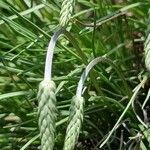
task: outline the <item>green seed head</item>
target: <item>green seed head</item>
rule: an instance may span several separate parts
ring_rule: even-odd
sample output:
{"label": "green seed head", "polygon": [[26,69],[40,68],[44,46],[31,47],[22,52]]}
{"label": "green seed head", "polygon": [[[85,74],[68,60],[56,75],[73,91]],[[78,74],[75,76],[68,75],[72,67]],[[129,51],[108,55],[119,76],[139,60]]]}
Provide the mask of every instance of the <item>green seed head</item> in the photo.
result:
{"label": "green seed head", "polygon": [[65,26],[66,26],[71,18],[71,14],[72,15],[75,3],[75,0],[64,0],[62,4],[60,15],[60,26],[64,27]]}
{"label": "green seed head", "polygon": [[145,53],[145,65],[148,71],[150,71],[150,32],[146,40],[144,49]]}
{"label": "green seed head", "polygon": [[83,111],[84,99],[83,97],[79,97],[75,96],[76,97],[73,97],[70,110],[69,122],[66,133],[65,142],[63,150],[74,150],[75,145],[78,139],[81,127],[81,126],[83,119]]}
{"label": "green seed head", "polygon": [[39,87],[38,96],[37,96],[39,104],[38,115],[39,113],[39,125],[41,140],[41,149],[44,150],[53,150],[55,137],[55,130],[56,116],[57,108],[56,110],[56,105],[55,88],[56,90],[55,83],[52,81],[44,80],[40,83]]}

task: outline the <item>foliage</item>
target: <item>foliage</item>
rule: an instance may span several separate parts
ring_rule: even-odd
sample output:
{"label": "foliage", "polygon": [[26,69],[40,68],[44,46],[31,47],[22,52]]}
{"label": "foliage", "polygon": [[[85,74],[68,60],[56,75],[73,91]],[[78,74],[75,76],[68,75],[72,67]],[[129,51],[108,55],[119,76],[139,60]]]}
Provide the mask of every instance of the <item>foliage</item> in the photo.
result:
{"label": "foliage", "polygon": [[[110,61],[101,62],[91,71],[85,84],[84,93],[84,110],[83,121],[78,141],[74,149],[83,149],[85,150],[96,149],[112,150],[117,149],[121,150],[132,149],[150,150],[150,144],[149,113],[150,109],[149,104],[150,90],[149,73],[145,68],[144,45],[145,38],[149,33],[149,18],[148,13],[150,5],[149,0],[125,0],[119,3],[119,0],[77,0],[74,13],[69,23],[63,36],[58,39],[54,53],[52,79],[56,82],[57,114],[56,133],[54,149],[58,150],[63,148],[68,123],[69,109],[79,81],[82,71],[90,61],[99,56],[109,58]],[[4,150],[17,149],[25,150],[26,149],[35,150],[40,148],[40,142],[38,124],[38,108],[37,95],[39,83],[43,80],[45,59],[48,43],[53,35],[59,28],[61,5],[63,1],[45,0],[0,0],[0,48],[1,46],[0,55],[0,149]],[[112,133],[110,137],[101,148],[103,142],[109,137],[110,133]],[[146,54],[147,62],[149,62],[149,58]]]}

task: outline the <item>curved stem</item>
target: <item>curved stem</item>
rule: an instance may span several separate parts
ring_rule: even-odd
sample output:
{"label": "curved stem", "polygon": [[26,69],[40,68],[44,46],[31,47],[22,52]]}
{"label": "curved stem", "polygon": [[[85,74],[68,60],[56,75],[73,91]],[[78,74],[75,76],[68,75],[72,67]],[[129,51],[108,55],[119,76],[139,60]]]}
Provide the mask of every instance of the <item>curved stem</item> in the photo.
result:
{"label": "curved stem", "polygon": [[54,50],[57,40],[59,37],[64,31],[64,29],[62,28],[60,29],[56,32],[54,34],[51,39],[49,43],[46,57],[45,66],[44,79],[49,80],[51,80],[52,76],[52,63]]}
{"label": "curved stem", "polygon": [[99,57],[97,58],[96,58],[89,63],[86,67],[84,71],[81,76],[80,80],[79,80],[77,89],[76,93],[77,97],[81,97],[84,83],[91,69],[98,63],[106,59],[103,57]]}
{"label": "curved stem", "polygon": [[86,67],[84,71],[81,76],[80,81],[78,83],[77,92],[76,90],[76,95],[80,97],[82,95],[83,87],[85,81],[90,71],[96,64],[101,62],[105,62],[111,65],[112,65],[112,66],[115,70],[123,82],[123,83],[126,88],[127,89],[125,89],[129,97],[131,97],[131,94],[130,89],[126,82],[122,73],[118,71],[118,67],[108,58],[107,59],[104,55],[104,57],[98,57],[91,61]]}

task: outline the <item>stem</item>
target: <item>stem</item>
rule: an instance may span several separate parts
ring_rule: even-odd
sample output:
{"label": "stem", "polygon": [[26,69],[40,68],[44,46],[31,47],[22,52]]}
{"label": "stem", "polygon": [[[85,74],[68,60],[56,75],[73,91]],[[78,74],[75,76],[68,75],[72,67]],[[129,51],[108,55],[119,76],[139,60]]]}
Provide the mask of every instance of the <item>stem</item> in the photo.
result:
{"label": "stem", "polygon": [[129,98],[131,97],[131,94],[130,89],[125,80],[124,77],[121,72],[118,71],[118,67],[109,59],[104,56],[102,57],[98,57],[91,61],[87,66],[82,74],[79,83],[78,81],[78,85],[76,93],[79,97],[82,95],[83,86],[86,79],[90,71],[96,64],[101,62],[105,62],[112,66],[115,70],[119,76],[121,80],[122,80],[125,87],[126,92]]}
{"label": "stem", "polygon": [[52,76],[52,63],[54,50],[57,40],[59,37],[64,31],[64,29],[62,28],[60,29],[56,32],[54,34],[51,39],[49,43],[46,57],[45,66],[44,79],[49,80],[51,80]]}
{"label": "stem", "polygon": [[96,58],[89,63],[82,74],[80,79],[78,83],[78,85],[76,93],[77,97],[81,97],[84,83],[90,71],[97,63],[102,61],[106,59],[103,57],[99,57],[97,58]]}

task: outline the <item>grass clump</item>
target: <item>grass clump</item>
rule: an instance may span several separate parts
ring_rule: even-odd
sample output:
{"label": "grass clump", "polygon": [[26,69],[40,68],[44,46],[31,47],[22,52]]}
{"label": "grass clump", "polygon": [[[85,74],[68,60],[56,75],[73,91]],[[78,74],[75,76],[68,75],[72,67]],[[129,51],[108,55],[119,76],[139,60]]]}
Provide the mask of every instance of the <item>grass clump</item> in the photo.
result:
{"label": "grass clump", "polygon": [[[77,2],[73,0],[55,1],[46,0],[48,1],[1,0],[0,5],[0,11],[1,15],[0,20],[0,65],[1,69],[0,76],[0,149],[5,150],[16,149],[14,150],[37,149],[54,149],[59,150],[64,148],[65,150],[82,149],[89,150],[95,149],[114,150],[139,149],[146,150],[150,150],[149,135],[149,120],[150,122],[149,109],[150,86],[149,79],[149,10],[150,4],[148,0],[142,1],[133,0],[127,1],[110,0],[106,1],[101,1],[97,0],[87,1],[81,0]],[[90,65],[94,60],[101,61],[95,67]],[[38,86],[40,82],[38,100],[37,100]],[[88,65],[92,70],[87,72]],[[85,72],[81,75],[83,68],[85,68]],[[79,87],[77,84],[80,78]]]}

